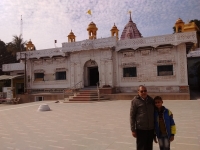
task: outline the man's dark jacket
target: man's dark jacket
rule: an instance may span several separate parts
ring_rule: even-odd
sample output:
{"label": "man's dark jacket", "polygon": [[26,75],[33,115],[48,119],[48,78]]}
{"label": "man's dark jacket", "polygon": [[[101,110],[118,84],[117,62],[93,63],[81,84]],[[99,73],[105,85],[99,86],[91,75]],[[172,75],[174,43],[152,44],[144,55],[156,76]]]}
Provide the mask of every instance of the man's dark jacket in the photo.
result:
{"label": "man's dark jacket", "polygon": [[132,101],[131,103],[130,116],[131,131],[134,132],[135,132],[136,129],[145,130],[150,130],[154,129],[154,104],[153,99],[149,96],[147,96],[146,100],[144,100],[139,96],[135,96]]}

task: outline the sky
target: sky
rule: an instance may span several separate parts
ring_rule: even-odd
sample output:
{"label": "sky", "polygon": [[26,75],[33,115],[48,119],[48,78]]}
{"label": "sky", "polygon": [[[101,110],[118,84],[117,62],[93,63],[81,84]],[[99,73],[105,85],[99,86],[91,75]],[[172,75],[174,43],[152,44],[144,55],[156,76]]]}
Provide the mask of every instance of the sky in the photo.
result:
{"label": "sky", "polygon": [[[114,24],[119,28],[119,37],[129,20],[128,10],[132,12],[132,19],[141,33],[143,37],[162,35],[167,34],[172,34],[173,32],[172,28],[179,17],[187,24],[190,20],[196,19],[200,20],[200,0],[0,0],[0,39],[6,43],[11,42],[14,35],[20,35],[21,32],[25,41],[29,41],[31,39],[37,50],[52,48],[57,47],[61,47],[63,43],[68,41],[67,37],[71,30],[73,31],[76,36],[76,41],[80,41],[88,39],[87,27],[92,20],[96,25],[98,29],[97,34],[97,38],[103,38],[110,37],[111,33],[110,31]],[[91,9],[92,15],[87,14],[88,9]],[[56,46],[53,41],[57,40]],[[21,15],[23,24],[21,26]]]}

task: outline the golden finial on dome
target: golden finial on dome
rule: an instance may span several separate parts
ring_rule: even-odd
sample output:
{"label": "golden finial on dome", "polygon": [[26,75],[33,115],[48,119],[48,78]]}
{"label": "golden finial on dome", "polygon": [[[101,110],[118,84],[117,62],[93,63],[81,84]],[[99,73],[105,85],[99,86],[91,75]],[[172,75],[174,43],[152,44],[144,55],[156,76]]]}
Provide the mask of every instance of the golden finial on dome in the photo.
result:
{"label": "golden finial on dome", "polygon": [[131,13],[132,13],[129,9],[128,13],[130,14],[130,20],[128,21],[132,21],[132,19]]}

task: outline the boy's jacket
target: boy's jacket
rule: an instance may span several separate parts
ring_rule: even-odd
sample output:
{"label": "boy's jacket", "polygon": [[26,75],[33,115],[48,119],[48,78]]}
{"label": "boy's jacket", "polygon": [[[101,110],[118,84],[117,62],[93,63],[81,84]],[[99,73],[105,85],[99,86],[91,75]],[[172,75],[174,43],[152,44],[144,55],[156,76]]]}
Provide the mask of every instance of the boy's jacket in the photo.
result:
{"label": "boy's jacket", "polygon": [[[172,112],[168,109],[163,106],[162,105],[163,117],[165,125],[168,138],[171,138],[169,137],[174,136],[175,133],[176,135],[176,128],[175,123],[174,121]],[[155,128],[155,132],[158,138],[160,137],[160,133],[159,122],[159,118],[158,111],[156,108],[154,114]]]}

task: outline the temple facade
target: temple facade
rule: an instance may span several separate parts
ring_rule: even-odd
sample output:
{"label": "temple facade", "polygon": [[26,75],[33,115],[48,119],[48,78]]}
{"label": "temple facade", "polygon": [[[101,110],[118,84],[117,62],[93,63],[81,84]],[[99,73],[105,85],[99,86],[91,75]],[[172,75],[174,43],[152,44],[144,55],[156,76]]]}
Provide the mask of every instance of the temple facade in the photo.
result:
{"label": "temple facade", "polygon": [[15,64],[7,64],[3,66],[3,70],[11,72],[13,74],[19,73],[21,70],[16,68],[26,68],[25,73],[25,86],[28,91],[32,93],[36,93],[42,91],[50,92],[57,91],[61,91],[64,89],[76,88],[95,87],[98,85],[100,88],[109,87],[113,88],[115,93],[136,93],[138,85],[144,85],[148,88],[148,92],[155,93],[175,93],[177,94],[184,93],[187,98],[189,95],[189,90],[187,68],[187,53],[193,46],[200,47],[196,30],[192,30],[185,32],[181,32],[182,27],[179,18],[176,23],[177,29],[176,33],[172,34],[149,37],[143,37],[136,25],[132,20],[130,15],[130,18],[119,39],[118,35],[119,31],[115,23],[111,30],[111,37],[103,38],[98,38],[97,32],[98,28],[94,22],[91,22],[88,26],[87,30],[89,35],[88,40],[79,41],[75,41],[76,35],[71,31],[68,36],[68,42],[62,43],[62,47],[42,50],[34,50],[34,48],[27,48],[26,52],[17,53],[17,60],[21,59],[23,63]]}

